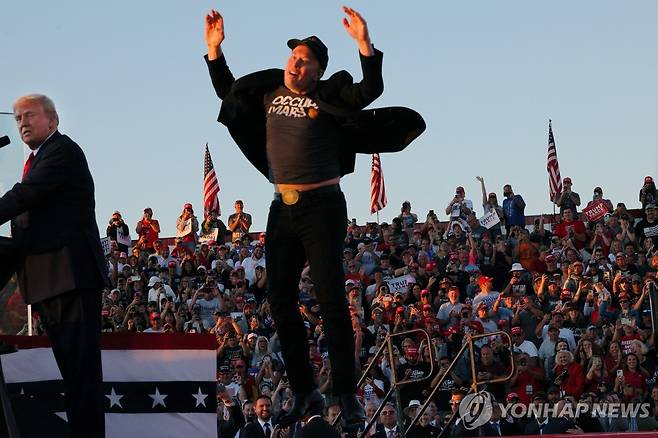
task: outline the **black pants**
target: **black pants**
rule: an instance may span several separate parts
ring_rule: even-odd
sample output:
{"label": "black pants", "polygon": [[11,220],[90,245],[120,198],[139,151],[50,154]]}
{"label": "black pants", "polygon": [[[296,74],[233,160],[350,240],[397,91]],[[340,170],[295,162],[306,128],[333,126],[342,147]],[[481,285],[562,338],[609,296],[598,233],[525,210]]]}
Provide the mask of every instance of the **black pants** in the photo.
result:
{"label": "black pants", "polygon": [[306,260],[310,263],[311,275],[323,319],[323,329],[326,337],[332,373],[333,393],[338,394],[350,394],[356,391],[354,340],[344,287],[344,274],[341,259],[347,224],[346,202],[341,191],[325,193],[304,193],[296,204],[289,206],[278,200],[273,201],[270,208],[267,227],[267,246],[266,257],[270,307],[280,341],[289,379],[293,392],[297,394],[309,391],[316,387],[309,358],[308,341],[302,317],[298,309],[299,280]]}
{"label": "black pants", "polygon": [[71,438],[86,437],[105,437],[104,396],[102,388],[102,370],[100,344],[101,294],[100,290],[76,290],[35,304],[35,308],[40,314],[51,343],[54,355],[62,375],[65,389],[65,405]]}

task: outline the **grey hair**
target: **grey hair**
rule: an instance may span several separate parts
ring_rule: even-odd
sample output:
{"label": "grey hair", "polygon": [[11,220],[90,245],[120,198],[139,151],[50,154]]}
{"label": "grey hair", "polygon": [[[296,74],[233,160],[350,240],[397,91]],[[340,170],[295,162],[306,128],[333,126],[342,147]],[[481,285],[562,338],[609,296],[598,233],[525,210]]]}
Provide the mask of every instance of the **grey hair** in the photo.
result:
{"label": "grey hair", "polygon": [[54,102],[48,97],[44,95],[40,94],[30,94],[21,97],[16,100],[13,106],[14,112],[15,112],[17,106],[22,103],[28,101],[34,101],[39,103],[47,114],[54,116],[57,122],[59,122],[59,119]]}
{"label": "grey hair", "polygon": [[556,353],[556,359],[559,354],[566,354],[569,358],[569,362],[573,362],[574,360],[574,355],[568,350],[562,350]]}
{"label": "grey hair", "polygon": [[640,345],[642,355],[646,355],[648,352],[648,348],[645,343],[638,339],[634,339],[631,343],[631,345],[638,344]]}

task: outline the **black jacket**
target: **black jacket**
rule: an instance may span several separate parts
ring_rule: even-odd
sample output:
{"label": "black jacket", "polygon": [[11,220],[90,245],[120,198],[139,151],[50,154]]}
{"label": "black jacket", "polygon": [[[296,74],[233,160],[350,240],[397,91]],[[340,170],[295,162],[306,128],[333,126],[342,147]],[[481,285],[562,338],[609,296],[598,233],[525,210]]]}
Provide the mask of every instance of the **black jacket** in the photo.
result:
{"label": "black jacket", "polygon": [[12,234],[17,252],[15,259],[20,288],[25,300],[29,304],[51,298],[76,289],[101,289],[107,278],[107,265],[102,252],[95,215],[94,184],[82,149],[66,135],[55,132],[39,149],[23,182],[17,184],[0,198],[0,225],[12,219]]}
{"label": "black jacket", "polygon": [[[384,92],[381,72],[383,53],[375,49],[375,55],[370,57],[360,56],[363,78],[362,82],[354,83],[352,76],[347,71],[339,71],[329,78],[318,83],[316,101],[320,110],[335,116],[341,127],[341,176],[354,172],[355,153],[395,152],[402,150],[425,130],[425,122],[419,114],[409,108],[395,107],[367,110],[362,110]],[[266,139],[264,94],[284,84],[284,71],[279,69],[272,69],[256,72],[235,80],[223,55],[212,62],[205,58],[216,94],[223,101],[217,121],[226,125],[233,139],[246,157],[265,177],[269,177],[269,172],[266,151]]]}
{"label": "black jacket", "polygon": [[322,418],[316,417],[302,427],[296,430],[293,436],[295,438],[340,438],[341,434]]}
{"label": "black jacket", "polygon": [[[240,438],[265,438],[265,435],[263,429],[260,424],[256,419],[253,423],[247,423],[241,430],[240,434]],[[275,425],[272,423],[272,430],[274,429]],[[272,421],[272,419],[269,420]]]}

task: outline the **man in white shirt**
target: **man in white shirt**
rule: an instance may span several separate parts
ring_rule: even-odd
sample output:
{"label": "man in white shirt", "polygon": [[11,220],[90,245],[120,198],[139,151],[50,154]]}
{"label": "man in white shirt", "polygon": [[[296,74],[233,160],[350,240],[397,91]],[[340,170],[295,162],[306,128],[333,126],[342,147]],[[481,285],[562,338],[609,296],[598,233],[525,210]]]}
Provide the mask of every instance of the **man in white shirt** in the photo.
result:
{"label": "man in white shirt", "polygon": [[523,330],[520,326],[516,326],[512,328],[511,332],[513,343],[513,351],[526,353],[530,359],[530,365],[534,367],[538,366],[537,360],[538,356],[538,351],[535,345],[531,342],[525,339],[525,334]]}
{"label": "man in white shirt", "polygon": [[554,326],[551,326],[547,329],[548,337],[544,339],[538,350],[538,357],[543,363],[545,369],[550,369],[549,358],[553,358],[555,355],[555,346],[559,338],[559,329]]}
{"label": "man in white shirt", "polygon": [[169,298],[173,301],[176,297],[175,293],[173,291],[170,286],[164,283],[160,278],[156,276],[152,276],[149,280],[148,287],[150,288],[148,294],[148,302],[156,302],[160,310],[162,310],[160,302],[162,298]]}
{"label": "man in white shirt", "polygon": [[152,312],[150,316],[150,326],[148,329],[144,330],[144,333],[160,333],[164,332],[164,329],[162,325],[161,318],[160,314],[156,312]]}
{"label": "man in white shirt", "polygon": [[251,256],[246,258],[242,261],[240,265],[244,268],[245,274],[245,278],[250,282],[248,283],[253,284],[255,280],[255,270],[256,266],[261,266],[265,269],[266,264],[262,246],[256,245]]}
{"label": "man in white shirt", "polygon": [[445,327],[455,325],[459,320],[461,311],[463,304],[459,302],[459,296],[460,292],[458,286],[451,286],[448,290],[448,297],[449,301],[441,305],[437,314],[437,318],[441,326]]}
{"label": "man in white shirt", "polygon": [[564,317],[562,310],[554,310],[553,312],[547,313],[537,326],[535,333],[537,335],[541,334],[542,341],[548,339],[548,334],[549,324],[558,328],[559,330],[559,338],[567,340],[571,351],[575,351],[576,345],[574,334],[571,329],[563,327]]}

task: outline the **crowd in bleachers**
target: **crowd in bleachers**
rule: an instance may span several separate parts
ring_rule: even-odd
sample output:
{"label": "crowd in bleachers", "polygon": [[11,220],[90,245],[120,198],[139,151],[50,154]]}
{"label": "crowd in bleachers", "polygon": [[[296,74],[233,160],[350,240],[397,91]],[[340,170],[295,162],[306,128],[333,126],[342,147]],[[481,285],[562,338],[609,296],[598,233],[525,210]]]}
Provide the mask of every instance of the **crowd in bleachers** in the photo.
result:
{"label": "crowd in bleachers", "polygon": [[[430,334],[430,342],[415,334],[395,338],[394,368],[385,354],[369,373],[358,394],[370,416],[390,386],[393,368],[397,378],[428,379],[424,382],[401,387],[401,409],[407,423],[440,380],[440,386],[416,429],[419,436],[435,436],[472,382],[469,354],[461,356],[445,378],[441,379],[467,336],[502,331],[511,334],[512,346],[499,334],[476,339],[475,366],[479,380],[507,376],[513,359],[517,367],[509,381],[485,386],[501,402],[614,401],[651,403],[651,419],[610,425],[603,422],[572,420],[571,431],[655,430],[658,413],[658,372],[650,298],[658,263],[657,191],[652,178],[646,176],[635,212],[605,198],[601,187],[594,188],[591,202],[601,201],[609,212],[594,221],[585,221],[581,210],[587,206],[571,188],[571,178],[564,178],[564,190],[554,199],[560,211],[558,221],[540,217],[526,225],[524,198],[505,185],[500,204],[496,193],[488,193],[483,178],[478,177],[483,192],[480,205],[468,199],[463,187],[458,186],[441,219],[432,209],[422,221],[406,201],[390,223],[347,224],[344,253],[345,288],[343,292],[349,305],[356,344],[355,362],[364,370],[387,335],[421,327]],[[200,224],[190,204],[186,204],[177,222],[177,236],[172,248],[159,239],[160,227],[149,207],[137,226],[125,224],[119,211],[113,214],[106,231],[115,246],[108,258],[111,287],[104,291],[103,330],[115,332],[163,332],[214,333],[218,342],[217,361],[221,422],[225,428],[240,415],[254,422],[260,416],[254,406],[271,400],[270,415],[274,420],[290,407],[291,394],[267,297],[266,233],[250,234],[251,218],[240,200],[226,224],[214,214],[205,214]],[[331,396],[331,363],[327,356],[320,309],[314,296],[314,284],[307,266],[299,280],[299,308],[307,328],[309,356],[320,389],[326,396],[328,419],[339,410]],[[378,434],[395,429],[396,407],[386,405],[376,428]],[[530,423],[510,420],[505,426],[507,434],[527,432]],[[134,229],[139,237],[130,248],[118,238]],[[478,218],[493,213],[496,223],[483,225]],[[430,375],[430,357],[436,362]]]}

